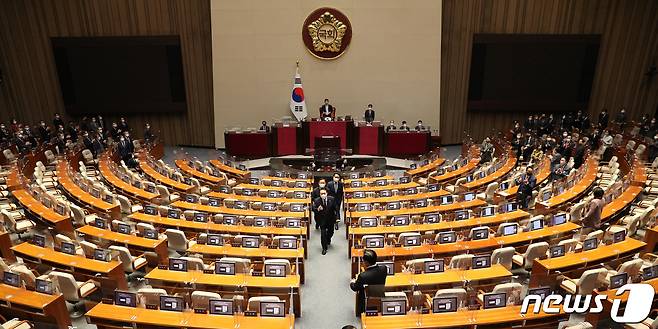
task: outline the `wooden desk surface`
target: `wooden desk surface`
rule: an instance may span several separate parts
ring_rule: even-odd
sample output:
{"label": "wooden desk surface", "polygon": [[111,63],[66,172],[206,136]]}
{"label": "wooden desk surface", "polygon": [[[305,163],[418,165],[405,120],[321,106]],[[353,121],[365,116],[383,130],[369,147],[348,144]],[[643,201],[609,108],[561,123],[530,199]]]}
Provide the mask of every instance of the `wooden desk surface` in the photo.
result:
{"label": "wooden desk surface", "polygon": [[92,195],[86,192],[79,187],[68,174],[68,170],[69,166],[67,161],[59,161],[57,165],[57,175],[58,183],[73,197],[84,203],[104,212],[111,213],[118,213],[120,216],[119,209],[119,204],[116,205],[105,202],[101,199],[93,197]]}
{"label": "wooden desk surface", "polygon": [[310,204],[310,197],[302,199],[290,198],[280,197],[282,198],[272,198],[255,195],[250,196],[238,194],[231,194],[219,192],[211,192],[206,195],[211,198],[224,199],[232,199],[241,201],[258,202],[263,202],[280,203],[278,204],[287,203],[295,203]]}
{"label": "wooden desk surface", "polygon": [[647,169],[641,162],[637,161],[637,162],[633,164],[633,185],[641,186],[643,187],[646,182],[648,178],[647,171]]}
{"label": "wooden desk surface", "polygon": [[418,285],[423,286],[454,284],[460,284],[466,280],[473,282],[478,281],[497,279],[510,278],[513,274],[503,266],[499,264],[495,264],[488,268],[479,269],[459,270],[447,269],[446,271],[439,273],[420,274],[408,273],[397,273],[386,278],[386,287],[406,287]]}
{"label": "wooden desk surface", "polygon": [[356,179],[344,179],[344,184],[349,184],[353,181],[359,181],[367,183],[370,183],[375,181],[384,179],[387,180],[394,180],[394,177],[390,175],[384,175],[386,176],[376,177],[364,177]]}
{"label": "wooden desk surface", "polygon": [[224,178],[211,175],[207,173],[197,170],[196,168],[190,167],[187,161],[183,159],[179,159],[175,161],[176,166],[184,172],[192,176],[214,184],[221,184],[226,183]]}
{"label": "wooden desk surface", "polygon": [[552,258],[540,260],[536,260],[543,268],[550,271],[582,265],[589,263],[595,263],[610,257],[622,255],[634,251],[640,251],[645,245],[645,243],[631,238],[626,238],[624,241],[609,245],[599,245],[596,249],[574,253],[569,253],[562,257]]}
{"label": "wooden desk surface", "polygon": [[272,180],[276,181],[277,180],[289,183],[290,182],[294,182],[303,181],[309,184],[313,184],[313,180],[312,178],[302,179],[287,177],[283,177],[269,176],[270,175],[261,177],[261,181],[266,180]]}
{"label": "wooden desk surface", "polygon": [[361,316],[362,329],[400,329],[423,328],[444,328],[483,325],[499,324],[522,321],[548,319],[546,318],[561,316],[563,311],[559,314],[549,314],[542,312],[538,314],[533,314],[530,312],[524,316],[521,315],[521,305],[493,309],[472,311],[462,310],[453,313],[425,314],[410,314],[398,316]]}
{"label": "wooden desk surface", "polygon": [[625,208],[631,204],[641,193],[643,191],[643,187],[640,186],[630,185],[621,195],[608,204],[606,204],[602,210],[601,215],[601,222],[605,222],[609,220],[619,211]]}
{"label": "wooden desk surface", "polygon": [[30,209],[28,210],[48,222],[52,223],[56,225],[63,221],[69,221],[71,220],[70,216],[65,216],[61,215],[54,211],[54,209],[46,207],[40,202],[33,197],[27,190],[23,189],[17,189],[11,192],[18,202],[25,208]]}
{"label": "wooden desk surface", "polygon": [[445,162],[445,158],[438,158],[427,164],[423,166],[419,167],[415,169],[410,169],[405,172],[405,174],[409,176],[413,176],[426,173],[427,172],[435,170],[438,167],[444,164]]}
{"label": "wooden desk surface", "polygon": [[537,202],[536,204],[541,206],[545,209],[551,209],[556,208],[578,197],[587,191],[596,179],[597,171],[597,164],[595,160],[589,159],[587,162],[587,170],[583,177],[577,183],[567,190],[560,194],[552,197],[548,200],[544,202]]}
{"label": "wooden desk surface", "polygon": [[452,203],[452,204],[413,208],[403,208],[396,210],[376,210],[360,212],[358,211],[348,211],[348,217],[356,218],[361,217],[377,217],[403,215],[414,215],[437,212],[447,212],[484,206],[488,204],[483,200],[476,199],[469,201]]}
{"label": "wooden desk surface", "polygon": [[[459,241],[447,244],[424,245],[412,247],[401,247],[387,246],[375,249],[379,257],[404,256],[410,256],[434,254],[442,254],[455,253],[485,249],[493,249],[509,245],[513,245],[533,241],[540,241],[552,236],[564,234],[580,228],[580,226],[572,222],[568,222],[558,226],[550,227],[528,232],[522,232],[514,235],[497,237],[490,236],[490,238],[482,240]],[[364,248],[351,248],[351,253],[352,257],[361,257],[363,253]]]}
{"label": "wooden desk surface", "polygon": [[222,256],[246,258],[261,258],[272,259],[276,258],[287,259],[304,258],[304,248],[300,246],[298,249],[271,249],[266,247],[252,248],[234,247],[230,245],[217,246],[211,245],[206,245],[197,243],[190,247],[187,251],[192,254],[197,253],[208,255]]}
{"label": "wooden desk surface", "polygon": [[469,190],[477,189],[498,180],[508,174],[516,165],[517,160],[515,156],[510,155],[504,165],[494,172],[481,178],[461,185],[465,188]]}
{"label": "wooden desk surface", "polygon": [[51,295],[39,293],[35,291],[28,290],[24,288],[20,288],[0,283],[0,299],[4,301],[18,304],[41,310],[43,309],[48,305],[62,298],[60,294]]}
{"label": "wooden desk surface", "polygon": [[166,245],[167,241],[166,238],[161,240],[151,239],[146,238],[133,235],[125,234],[89,225],[86,225],[77,229],[78,232],[98,238],[126,245],[137,247],[141,249],[155,249],[162,244]]}
{"label": "wooden desk surface", "polygon": [[426,231],[457,230],[470,227],[485,226],[511,221],[518,221],[529,216],[528,212],[521,210],[516,210],[512,212],[498,214],[487,217],[477,217],[456,221],[442,221],[437,223],[425,224],[414,224],[399,226],[356,227],[350,227],[349,232],[349,236],[360,236],[372,234],[398,234],[404,232],[422,232]]}
{"label": "wooden desk surface", "polygon": [[154,180],[174,189],[180,191],[185,192],[189,192],[193,190],[195,186],[185,184],[185,183],[177,181],[160,173],[148,164],[148,159],[145,153],[140,153],[140,158],[139,165],[141,170],[148,176]]}
{"label": "wooden desk surface", "polygon": [[150,325],[166,327],[180,327],[200,329],[231,329],[239,327],[250,328],[258,328],[289,329],[294,328],[294,315],[290,314],[283,318],[265,317],[247,317],[240,315],[226,316],[222,315],[196,314],[192,311],[178,312],[172,312],[139,308],[133,308],[121,306],[99,303],[84,315],[91,319],[91,323],[102,325],[104,320],[112,323],[116,321],[141,325]]}
{"label": "wooden desk surface", "polygon": [[101,174],[105,180],[115,187],[127,194],[149,202],[158,197],[158,194],[149,192],[140,188],[138,188],[118,178],[115,174],[111,169],[110,164],[111,161],[107,153],[100,157],[98,166]]}
{"label": "wooden desk surface", "polygon": [[9,191],[13,191],[15,189],[22,188],[21,178],[22,174],[19,173],[19,170],[16,164],[12,164],[10,171],[6,178],[6,182],[7,188]]}
{"label": "wooden desk surface", "polygon": [[430,181],[433,183],[439,183],[456,179],[476,169],[480,161],[479,157],[474,157],[465,165],[460,167],[455,170],[438,175],[434,176],[430,176]]}
{"label": "wooden desk surface", "polygon": [[[551,173],[550,163],[550,159],[546,157],[542,162],[540,169],[536,175],[536,185],[538,186],[542,184],[549,177]],[[495,193],[503,198],[507,198],[515,195],[518,191],[518,184],[503,191],[497,192]]]}
{"label": "wooden desk surface", "polygon": [[447,191],[442,189],[437,191],[414,194],[395,195],[390,197],[379,197],[357,198],[344,198],[348,204],[377,203],[385,203],[399,201],[405,201],[423,199],[431,199],[438,198],[442,196],[451,194]]}
{"label": "wooden desk surface", "polygon": [[310,185],[304,188],[297,187],[277,186],[269,186],[258,184],[241,183],[234,188],[239,188],[257,190],[275,190],[284,192],[295,191],[301,191],[309,193],[312,191],[312,186]]}
{"label": "wooden desk surface", "polygon": [[71,255],[56,251],[53,249],[40,247],[27,242],[22,243],[12,247],[12,250],[20,256],[26,256],[44,261],[61,265],[64,267],[70,267],[85,270],[87,271],[107,274],[113,271],[117,268],[122,268],[120,262],[116,261],[104,262],[86,258],[84,256],[76,255]]}
{"label": "wooden desk surface", "polygon": [[171,207],[180,208],[186,210],[192,210],[210,213],[214,213],[229,214],[243,216],[277,217],[298,218],[304,218],[308,216],[306,211],[302,212],[267,211],[244,209],[239,209],[224,207],[218,207],[196,203],[191,203],[184,201],[176,201],[170,204]]}
{"label": "wooden desk surface", "polygon": [[300,275],[291,275],[284,277],[276,277],[254,276],[246,274],[227,275],[215,274],[206,274],[201,271],[190,271],[186,272],[166,270],[155,268],[148,273],[145,277],[146,279],[180,283],[189,283],[214,286],[237,286],[251,288],[300,288]]}
{"label": "wooden desk surface", "polygon": [[352,193],[356,191],[371,192],[386,190],[400,190],[421,186],[415,182],[408,182],[410,183],[396,184],[390,184],[383,186],[365,186],[352,188],[346,186],[344,189],[344,193]]}
{"label": "wooden desk surface", "polygon": [[213,160],[209,160],[209,163],[221,171],[245,178],[249,175],[250,175],[250,171],[246,171],[230,166],[226,165],[217,159],[211,159]]}
{"label": "wooden desk surface", "polygon": [[161,226],[187,228],[199,231],[226,232],[229,233],[239,233],[257,235],[283,235],[306,236],[307,232],[306,227],[293,228],[287,227],[274,227],[270,226],[266,227],[235,225],[220,224],[212,222],[198,222],[181,219],[177,219],[142,213],[133,213],[127,217],[139,222],[146,222],[151,223],[157,226]]}

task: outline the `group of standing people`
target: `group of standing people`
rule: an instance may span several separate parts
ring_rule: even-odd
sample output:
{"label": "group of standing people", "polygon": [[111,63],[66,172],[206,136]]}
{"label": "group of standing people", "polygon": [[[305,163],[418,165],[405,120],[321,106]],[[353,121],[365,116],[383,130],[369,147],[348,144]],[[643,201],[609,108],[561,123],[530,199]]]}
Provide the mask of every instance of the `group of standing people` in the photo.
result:
{"label": "group of standing people", "polygon": [[341,175],[336,172],[328,184],[325,179],[320,179],[316,188],[311,192],[312,202],[312,210],[314,214],[315,222],[315,228],[320,230],[321,235],[322,255],[326,254],[332,238],[334,230],[338,228],[338,224],[341,218],[340,213],[344,195],[344,186]]}

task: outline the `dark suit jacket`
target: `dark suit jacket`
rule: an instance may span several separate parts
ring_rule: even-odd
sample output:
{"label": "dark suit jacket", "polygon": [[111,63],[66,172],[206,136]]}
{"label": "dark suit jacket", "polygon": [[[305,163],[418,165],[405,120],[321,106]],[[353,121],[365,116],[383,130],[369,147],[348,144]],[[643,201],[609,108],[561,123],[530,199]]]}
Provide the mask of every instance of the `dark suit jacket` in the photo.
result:
{"label": "dark suit jacket", "polygon": [[[323,227],[334,226],[336,219],[336,203],[334,198],[330,195],[327,196],[326,206],[323,204],[323,200],[319,197],[314,199],[313,203],[312,208],[314,212],[316,221]],[[322,206],[322,210],[318,210],[320,206]]]}
{"label": "dark suit jacket", "polygon": [[327,183],[327,189],[330,195],[334,197],[338,203],[342,202],[344,193],[343,191],[344,189],[344,185],[342,181],[337,183],[336,182],[332,180]]}
{"label": "dark suit jacket", "polygon": [[536,184],[536,177],[533,175],[527,179],[528,183],[525,183],[527,174],[523,174],[519,179],[518,185],[519,185],[517,194],[518,193],[526,195],[531,195],[534,188]]}
{"label": "dark suit jacket", "polygon": [[316,187],[312,190],[311,195],[311,201],[314,201],[315,199],[320,197],[320,189],[319,187]]}
{"label": "dark suit jacket", "polygon": [[[328,105],[323,104],[319,109],[320,117],[323,118],[327,117],[334,118],[335,118],[335,109],[332,105],[328,104]],[[329,108],[329,114],[325,114],[325,107],[328,106]]]}
{"label": "dark suit jacket", "polygon": [[359,274],[355,282],[350,283],[350,287],[353,291],[357,292],[357,312],[360,316],[365,310],[365,292],[364,285],[384,285],[386,281],[387,271],[385,266],[379,265],[374,265],[369,267],[364,271]]}
{"label": "dark suit jacket", "polygon": [[369,110],[367,109],[364,114],[364,117],[366,122],[370,122],[374,121],[375,117],[375,111],[373,110]]}

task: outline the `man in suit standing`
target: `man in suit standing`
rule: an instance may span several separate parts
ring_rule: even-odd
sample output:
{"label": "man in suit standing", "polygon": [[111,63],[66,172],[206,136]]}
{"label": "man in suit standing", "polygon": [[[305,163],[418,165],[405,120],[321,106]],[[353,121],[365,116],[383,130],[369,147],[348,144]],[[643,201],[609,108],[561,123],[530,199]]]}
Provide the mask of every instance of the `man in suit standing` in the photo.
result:
{"label": "man in suit standing", "polygon": [[365,271],[361,272],[356,279],[352,279],[350,283],[350,288],[357,293],[357,316],[361,316],[361,314],[365,312],[365,306],[366,302],[365,297],[365,285],[385,285],[387,273],[386,267],[382,265],[377,265],[377,255],[373,249],[365,249],[363,253],[363,262],[366,267]]}
{"label": "man in suit standing", "polygon": [[373,106],[372,104],[368,104],[367,108],[364,114],[364,118],[366,122],[366,123],[370,124],[374,121],[375,117],[375,111],[373,110]]}
{"label": "man in suit standing", "polygon": [[327,185],[328,190],[330,195],[334,197],[336,205],[336,220],[335,229],[338,230],[338,224],[340,220],[341,216],[340,215],[340,211],[344,193],[343,194],[344,185],[342,181],[341,177],[339,173],[334,173],[333,178]]}
{"label": "man in suit standing", "polygon": [[321,232],[322,255],[326,254],[328,246],[330,245],[335,223],[336,206],[335,199],[327,194],[328,192],[326,188],[320,188],[320,197],[315,199],[312,206],[316,221],[319,221]]}
{"label": "man in suit standing", "polygon": [[517,200],[522,210],[523,209],[527,209],[529,200],[532,196],[532,192],[536,184],[536,178],[533,173],[533,169],[530,165],[526,169],[526,173],[517,178],[516,182],[518,186],[517,195]]}
{"label": "man in suit standing", "polygon": [[607,128],[609,120],[609,115],[607,111],[608,110],[604,108],[599,115],[598,122],[599,127],[604,129]]}
{"label": "man in suit standing", "polygon": [[335,108],[330,104],[328,99],[324,99],[324,103],[320,108],[319,110],[320,114],[320,118],[324,121],[330,121],[334,119],[335,117]]}
{"label": "man in suit standing", "polygon": [[[312,202],[318,198],[320,197],[320,189],[325,188],[326,188],[326,180],[323,178],[318,181],[318,186],[313,189],[311,193],[311,200]],[[315,221],[315,226],[316,230],[320,228],[320,224],[316,216]]]}

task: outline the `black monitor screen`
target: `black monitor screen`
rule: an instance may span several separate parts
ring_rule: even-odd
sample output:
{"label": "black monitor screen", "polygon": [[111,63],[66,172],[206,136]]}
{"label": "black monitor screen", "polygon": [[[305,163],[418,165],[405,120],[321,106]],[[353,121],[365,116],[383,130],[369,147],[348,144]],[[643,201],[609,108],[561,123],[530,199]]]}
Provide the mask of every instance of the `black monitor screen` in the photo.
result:
{"label": "black monitor screen", "polygon": [[424,272],[427,273],[434,273],[443,272],[444,270],[444,261],[442,260],[429,260],[424,262]]}
{"label": "black monitor screen", "polygon": [[264,272],[265,276],[272,277],[285,277],[286,275],[286,265],[282,264],[265,264],[264,268]]}
{"label": "black monitor screen", "polygon": [[387,275],[395,275],[394,264],[393,262],[378,262],[378,265],[383,266],[385,266],[387,270]]}
{"label": "black monitor screen", "polygon": [[20,287],[21,283],[21,282],[19,274],[13,273],[5,270],[3,278],[3,283],[12,286],[16,287]]}
{"label": "black monitor screen", "polygon": [[494,215],[495,209],[495,207],[486,207],[482,209],[481,214],[482,217],[488,217]]}
{"label": "black monitor screen", "polygon": [[278,248],[283,249],[296,249],[297,247],[297,239],[295,238],[283,238],[283,237],[279,239],[279,243]]}
{"label": "black monitor screen", "polygon": [[491,293],[489,294],[485,294],[483,299],[484,303],[484,309],[498,308],[506,306],[507,300],[506,293]]}
{"label": "black monitor screen", "polygon": [[149,239],[158,239],[158,233],[156,230],[150,229],[145,229],[144,232],[144,236]]}
{"label": "black monitor screen", "polygon": [[175,209],[169,209],[168,212],[168,217],[170,218],[179,219],[180,217],[180,211],[179,211]]}
{"label": "black monitor screen", "polygon": [[210,301],[209,299],[209,304],[208,311],[209,309],[209,314],[218,315],[233,315],[233,301],[231,300],[223,300],[211,299]]}
{"label": "black monitor screen", "polygon": [[518,227],[517,225],[507,225],[503,227],[503,236],[505,236],[512,235],[517,233]]}
{"label": "black monitor screen", "polygon": [[94,252],[94,259],[100,261],[108,261],[108,251],[103,249],[95,249]]}
{"label": "black monitor screen", "polygon": [[465,194],[464,195],[464,201],[471,201],[475,199],[476,194],[474,193],[467,193]]}
{"label": "black monitor screen", "polygon": [[46,237],[42,235],[35,234],[33,237],[32,241],[33,243],[34,244],[40,247],[45,247],[46,239]]}
{"label": "black monitor screen", "polygon": [[598,245],[598,239],[595,237],[587,239],[583,242],[582,250],[585,251],[595,249]]}
{"label": "black monitor screen", "polygon": [[183,259],[174,258],[170,258],[169,261],[169,270],[186,272],[188,267],[187,260]]}
{"label": "black monitor screen", "polygon": [[78,37],[52,38],[53,51],[63,100],[67,112],[74,115],[95,114],[102,113],[107,114],[157,112],[183,112],[187,110],[183,62],[179,36],[109,36],[107,37]]}
{"label": "black monitor screen", "polygon": [[554,216],[552,220],[552,224],[553,226],[560,225],[566,223],[567,219],[566,216],[568,215],[564,213],[561,214],[558,214]]}
{"label": "black monitor screen", "polygon": [[642,279],[646,281],[646,280],[650,280],[655,278],[658,277],[658,265],[654,265],[643,269],[642,272]]}
{"label": "black monitor screen", "polygon": [[481,228],[477,229],[473,229],[472,232],[472,239],[474,240],[478,240],[487,239],[489,235],[489,229],[487,228]]}
{"label": "black monitor screen", "polygon": [[144,210],[145,214],[152,215],[158,215],[158,209],[154,206],[150,205],[146,205],[144,208]]}
{"label": "black monitor screen", "polygon": [[484,256],[476,256],[472,258],[472,263],[471,268],[473,269],[477,269],[486,268],[491,266],[491,256],[487,255],[482,255]]}
{"label": "black monitor screen", "polygon": [[383,248],[384,244],[384,237],[368,237],[364,239],[365,244],[364,242],[366,248]]}
{"label": "black monitor screen", "polygon": [[440,232],[439,235],[439,243],[443,244],[444,243],[452,243],[456,242],[456,233],[452,231],[450,232]]}
{"label": "black monitor screen", "polygon": [[181,297],[167,296],[160,296],[160,310],[182,312],[185,307],[185,303],[183,298]]}
{"label": "black monitor screen", "polygon": [[235,274],[235,270],[236,264],[233,262],[219,261],[215,263],[215,273],[218,274],[229,275],[233,275]]}
{"label": "black monitor screen", "polygon": [[136,307],[137,305],[137,301],[136,294],[134,293],[115,290],[115,305],[130,307]]}
{"label": "black monitor screen", "polygon": [[117,230],[119,233],[126,234],[130,234],[131,230],[131,226],[127,224],[121,223],[120,222],[117,226]]}
{"label": "black monitor screen", "polygon": [[36,283],[35,290],[40,293],[49,294],[49,295],[53,293],[52,283],[49,281],[41,279],[36,279]]}
{"label": "black monitor screen", "polygon": [[242,240],[242,246],[246,248],[258,248],[259,246],[259,238],[257,237],[243,237]]}
{"label": "black monitor screen", "polygon": [[402,315],[406,314],[406,299],[397,299],[395,300],[382,300],[381,305],[382,303],[381,311],[383,316],[394,315]]}
{"label": "black monitor screen", "polygon": [[260,316],[265,317],[285,317],[285,302],[260,302]]}
{"label": "black monitor screen", "polygon": [[544,224],[542,219],[538,219],[531,221],[529,225],[529,230],[532,231],[542,229]]}
{"label": "black monitor screen", "polygon": [[432,313],[438,313],[457,312],[457,297],[436,297],[432,299]]}
{"label": "black monitor screen", "polygon": [[406,236],[403,238],[402,245],[407,247],[412,246],[420,246],[421,244],[421,235],[412,235],[410,236]]}
{"label": "black monitor screen", "polygon": [[61,250],[62,252],[67,254],[74,255],[76,252],[76,248],[74,244],[73,243],[65,242],[61,242]]}
{"label": "black monitor screen", "polygon": [[629,282],[628,281],[628,273],[619,273],[621,274],[614,275],[610,277],[610,289],[617,289]]}
{"label": "black monitor screen", "polygon": [[207,245],[213,245],[218,246],[223,245],[223,239],[221,235],[215,234],[208,234],[207,239]]}
{"label": "black monitor screen", "polygon": [[540,287],[536,288],[529,288],[527,292],[527,296],[535,295],[540,296],[541,300],[542,300],[553,293],[550,287]]}
{"label": "black monitor screen", "polygon": [[564,256],[565,252],[565,246],[563,245],[559,245],[551,247],[550,252],[552,258]]}

